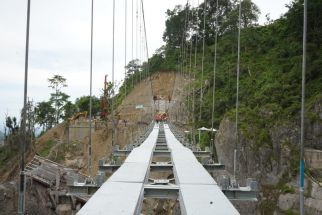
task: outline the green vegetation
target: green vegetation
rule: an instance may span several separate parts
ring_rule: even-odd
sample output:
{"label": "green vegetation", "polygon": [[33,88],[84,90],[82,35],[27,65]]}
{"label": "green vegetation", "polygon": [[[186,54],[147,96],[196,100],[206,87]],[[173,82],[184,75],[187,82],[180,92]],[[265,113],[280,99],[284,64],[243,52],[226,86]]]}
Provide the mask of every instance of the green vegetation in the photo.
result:
{"label": "green vegetation", "polygon": [[295,212],[291,209],[288,210],[280,212],[285,215],[299,215],[299,213],[297,212]]}
{"label": "green vegetation", "polygon": [[[84,112],[85,111],[89,112],[89,110],[90,96],[83,96],[81,97],[76,99],[75,103],[75,107],[76,111],[80,112]],[[96,97],[97,96],[92,96],[92,115],[97,115],[101,110],[101,99]]]}
{"label": "green vegetation", "polygon": [[18,149],[11,149],[7,146],[5,146],[0,148],[0,168],[4,166],[6,166],[7,161],[8,161],[17,155],[18,155]]}
{"label": "green vegetation", "polygon": [[[242,16],[240,82],[240,108],[239,112],[240,118],[240,131],[248,138],[255,142],[254,150],[266,145],[270,148],[271,142],[269,132],[271,128],[284,121],[297,122],[299,117],[301,94],[302,39],[303,0],[296,0],[288,6],[289,11],[279,19],[273,22],[269,20],[266,25],[259,27],[256,23],[259,12],[258,8],[248,0],[244,0]],[[201,75],[202,44],[204,5],[194,8],[177,6],[172,10],[167,11],[166,27],[163,38],[166,43],[150,59],[150,71],[178,70],[178,61],[186,74],[190,73],[190,63],[194,64],[194,58],[195,44],[197,44],[197,68],[192,68],[191,75],[196,77],[194,84],[196,91],[195,118],[197,123],[196,127],[211,127],[211,115],[213,76],[214,41],[214,16],[216,9],[215,3],[211,1],[206,7],[206,16],[204,78],[209,84],[204,87],[203,105],[201,119],[199,121],[199,103]],[[216,87],[214,120],[216,128],[225,115],[234,119],[234,112],[236,97],[237,32],[237,20],[236,13],[238,6],[237,1],[219,1],[219,33],[217,53]],[[308,52],[306,98],[311,104],[307,112],[307,117],[312,121],[317,120],[318,116],[314,114],[313,107],[318,98],[322,98],[322,55],[321,51],[322,37],[322,2],[318,0],[311,0],[308,6]],[[185,18],[187,13],[199,14],[197,18],[190,18],[185,26]],[[202,144],[206,145],[210,142],[208,136]],[[190,57],[191,43],[193,45],[192,59]],[[182,50],[186,50],[186,54],[182,56]],[[186,45],[182,48],[182,42]]]}
{"label": "green vegetation", "polygon": [[64,163],[67,154],[68,155],[74,158],[82,154],[82,144],[78,142],[71,142],[69,143],[63,143],[59,146],[57,147],[56,152],[52,154],[52,155],[49,159],[59,163]]}
{"label": "green vegetation", "polygon": [[281,193],[286,194],[288,193],[293,194],[296,192],[294,188],[295,187],[292,187],[286,184],[284,184],[281,189]]}
{"label": "green vegetation", "polygon": [[54,140],[50,140],[48,141],[39,149],[38,154],[43,157],[47,157],[49,155],[51,148],[55,145],[55,141]]}

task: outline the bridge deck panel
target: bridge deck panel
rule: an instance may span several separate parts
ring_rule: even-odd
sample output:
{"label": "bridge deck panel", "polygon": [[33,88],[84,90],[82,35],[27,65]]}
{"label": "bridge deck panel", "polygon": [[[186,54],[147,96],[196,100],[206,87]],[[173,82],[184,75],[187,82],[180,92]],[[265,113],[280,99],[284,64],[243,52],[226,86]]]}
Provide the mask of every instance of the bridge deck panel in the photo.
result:
{"label": "bridge deck panel", "polygon": [[144,194],[144,182],[149,171],[150,160],[152,159],[153,152],[157,139],[159,128],[156,124],[150,134],[140,147],[133,149],[133,155],[131,151],[126,162],[108,179],[88,201],[76,215],[89,215],[112,214],[118,215],[139,214],[140,207]]}
{"label": "bridge deck panel", "polygon": [[212,214],[221,215],[239,215],[239,213],[230,202],[222,192],[218,186],[214,185],[191,185],[185,184],[180,186],[180,196],[184,204],[185,211],[187,215],[201,214],[206,215],[214,215]]}
{"label": "bridge deck panel", "polygon": [[218,186],[216,182],[198,161],[191,150],[183,146],[175,137],[168,125],[164,126],[165,133],[170,151],[174,170],[174,174],[179,186],[180,190],[179,198],[181,211],[182,214],[201,214],[206,215],[210,214],[223,215],[238,215],[239,213],[227,198]]}
{"label": "bridge deck panel", "polygon": [[142,194],[142,190],[143,184],[139,183],[130,183],[112,182],[108,182],[103,185],[88,201],[77,214],[80,215],[92,215],[115,214],[122,215],[135,214],[137,210],[137,204]]}

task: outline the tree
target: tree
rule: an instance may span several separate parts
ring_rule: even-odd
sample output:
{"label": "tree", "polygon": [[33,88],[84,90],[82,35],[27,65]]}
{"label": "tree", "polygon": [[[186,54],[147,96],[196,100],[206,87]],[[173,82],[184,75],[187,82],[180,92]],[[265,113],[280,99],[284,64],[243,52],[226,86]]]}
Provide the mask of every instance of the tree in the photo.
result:
{"label": "tree", "polygon": [[242,22],[242,26],[245,28],[249,27],[257,23],[259,15],[260,15],[260,10],[256,4],[255,4],[250,0],[243,0],[242,3],[242,18],[241,16]]}
{"label": "tree", "polygon": [[54,75],[53,77],[48,79],[50,85],[48,86],[54,90],[54,93],[51,94],[50,101],[54,104],[55,110],[55,124],[58,124],[60,119],[64,118],[63,117],[63,108],[65,104],[66,104],[69,97],[69,96],[61,91],[61,90],[63,87],[67,87],[66,80],[65,78],[59,75]]}
{"label": "tree", "polygon": [[52,104],[50,101],[46,102],[45,101],[43,102],[39,102],[35,108],[35,122],[41,126],[43,131],[45,131],[53,126],[53,125],[55,121],[55,110],[52,106]]}
{"label": "tree", "polygon": [[[75,104],[78,109],[78,111],[83,112],[87,111],[88,112],[89,110],[90,96],[83,96],[81,97],[76,99]],[[101,103],[100,99],[94,96],[92,96],[92,114],[95,115],[100,112],[101,108]]]}
{"label": "tree", "polygon": [[6,123],[5,121],[6,126],[9,130],[9,134],[11,134],[13,131],[13,122],[10,116],[6,116],[6,121],[5,119]]}
{"label": "tree", "polygon": [[139,72],[141,67],[140,68],[139,61],[138,59],[133,59],[135,60],[131,60],[126,67],[127,71],[127,76],[130,76],[135,74],[135,73]]}
{"label": "tree", "polygon": [[[125,67],[127,71],[127,75],[128,79],[132,79],[132,88],[134,85],[134,78],[135,80],[137,76],[141,71],[141,66],[139,64],[139,60],[137,59],[133,59],[135,60],[131,60],[126,67]],[[114,95],[114,93],[111,94]],[[126,78],[125,81],[127,80]],[[112,88],[113,90],[113,87]]]}
{"label": "tree", "polygon": [[163,41],[172,46],[179,46],[182,44],[182,40],[184,40],[187,38],[186,23],[187,12],[189,11],[189,7],[185,7],[184,10],[181,5],[177,6],[172,10],[167,10],[166,15],[167,15],[167,19],[165,24],[166,26],[165,32],[164,32],[163,37]]}
{"label": "tree", "polygon": [[63,117],[65,121],[72,117],[77,111],[77,107],[76,104],[71,103],[73,102],[68,101],[67,102],[64,106],[63,109],[64,113],[64,117]]}

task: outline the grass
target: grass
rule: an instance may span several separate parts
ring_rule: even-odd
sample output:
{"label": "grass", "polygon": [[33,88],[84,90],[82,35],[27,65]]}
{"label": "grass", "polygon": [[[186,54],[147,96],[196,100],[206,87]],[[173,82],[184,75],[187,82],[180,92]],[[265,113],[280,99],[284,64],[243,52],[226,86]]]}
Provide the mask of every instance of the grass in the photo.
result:
{"label": "grass", "polygon": [[42,148],[41,146],[41,148],[38,152],[39,155],[43,157],[47,157],[48,156],[51,149],[55,144],[54,140],[50,140],[46,142]]}
{"label": "grass", "polygon": [[10,149],[8,146],[4,146],[0,148],[0,167],[3,167],[7,162],[7,161],[18,154],[18,150],[14,149]]}
{"label": "grass", "polygon": [[295,212],[291,209],[289,209],[285,211],[280,212],[283,214],[286,215],[299,215],[299,213],[297,212]]}
{"label": "grass", "polygon": [[289,185],[285,184],[281,186],[281,193],[285,194],[289,194],[287,193],[291,194],[295,194],[296,192],[294,188],[295,187],[290,187]]}

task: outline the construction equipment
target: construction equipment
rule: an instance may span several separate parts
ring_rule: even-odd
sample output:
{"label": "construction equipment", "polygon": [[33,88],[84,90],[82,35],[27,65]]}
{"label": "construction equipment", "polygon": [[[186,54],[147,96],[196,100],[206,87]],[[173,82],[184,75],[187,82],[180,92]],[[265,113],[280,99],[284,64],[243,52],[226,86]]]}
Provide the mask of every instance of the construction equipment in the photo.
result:
{"label": "construction equipment", "polygon": [[86,112],[88,111],[83,111],[85,112],[79,112],[75,114],[74,115],[74,116],[68,119],[70,121],[68,122],[74,121],[82,117],[85,118],[86,118],[88,113]]}
{"label": "construction equipment", "polygon": [[159,112],[155,114],[154,120],[157,122],[166,122],[168,119],[168,113],[164,112]]}
{"label": "construction equipment", "polygon": [[105,75],[104,83],[103,94],[101,104],[102,109],[101,114],[101,118],[103,118],[103,119],[107,117],[107,104],[108,90],[107,75]]}

